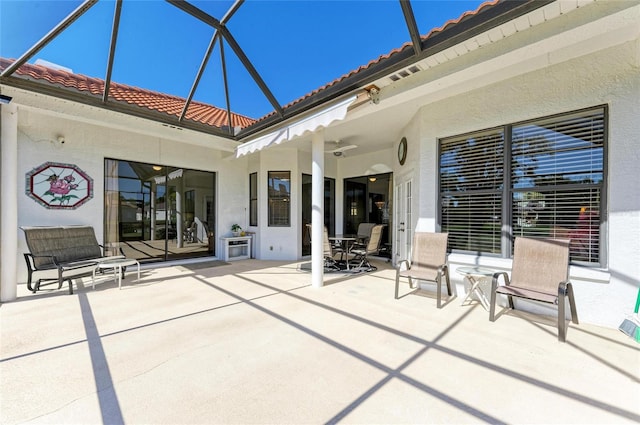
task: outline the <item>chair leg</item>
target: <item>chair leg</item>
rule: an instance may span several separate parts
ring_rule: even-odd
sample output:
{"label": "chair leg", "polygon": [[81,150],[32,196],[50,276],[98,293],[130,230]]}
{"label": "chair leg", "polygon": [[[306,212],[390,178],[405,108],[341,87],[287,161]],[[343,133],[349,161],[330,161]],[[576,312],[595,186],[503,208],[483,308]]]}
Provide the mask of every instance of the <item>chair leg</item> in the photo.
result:
{"label": "chair leg", "polygon": [[440,273],[439,272],[436,278],[437,292],[437,307],[439,310],[442,306],[441,296],[442,294],[442,277]]}
{"label": "chair leg", "polygon": [[569,299],[571,314],[571,319],[575,324],[579,324],[576,305],[575,302],[574,292],[571,283],[567,283],[567,294]]}
{"label": "chair leg", "polygon": [[32,274],[31,270],[28,270],[28,274],[27,287],[30,292],[35,292],[32,285]]}
{"label": "chair leg", "polygon": [[396,273],[395,286],[395,299],[398,299],[399,285],[399,272],[397,269]]}
{"label": "chair leg", "polygon": [[558,289],[558,340],[561,342],[566,342],[566,334],[568,329],[565,310],[567,297],[569,301],[571,314],[571,321],[577,324],[578,322],[577,312],[575,302],[572,286],[570,282],[560,282]]}
{"label": "chair leg", "polygon": [[567,327],[565,314],[565,301],[566,303],[565,294],[565,288],[563,288],[562,283],[559,289],[558,304],[558,319],[557,317],[558,322],[557,327],[558,325],[558,342],[566,342],[566,327]]}
{"label": "chair leg", "polygon": [[445,278],[447,286],[447,291],[449,296],[452,296],[453,294],[451,285],[449,276],[448,269],[445,273]]}
{"label": "chair leg", "polygon": [[495,310],[497,298],[497,280],[494,278],[492,282],[490,301],[490,307],[489,318],[491,322],[495,322]]}

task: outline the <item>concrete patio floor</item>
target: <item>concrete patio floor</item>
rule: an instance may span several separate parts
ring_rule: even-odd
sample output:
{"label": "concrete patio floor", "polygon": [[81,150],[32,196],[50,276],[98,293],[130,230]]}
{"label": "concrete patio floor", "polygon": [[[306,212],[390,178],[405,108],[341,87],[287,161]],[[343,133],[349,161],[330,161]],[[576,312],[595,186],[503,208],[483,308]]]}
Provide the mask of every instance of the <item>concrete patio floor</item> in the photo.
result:
{"label": "concrete patio floor", "polygon": [[[511,311],[490,324],[487,313],[477,302],[461,305],[460,294],[439,311],[432,295],[410,294],[394,300],[394,270],[381,261],[377,272],[353,275],[329,274],[323,289],[310,288],[311,276],[295,263],[248,260],[211,268],[200,268],[183,265],[143,269],[141,281],[135,283],[135,272],[128,275],[120,291],[112,280],[101,280],[93,291],[87,278],[71,297],[65,289],[31,294],[20,284],[18,300],[0,305],[0,423],[5,424],[39,423],[118,424],[174,424],[467,423],[639,423],[640,419],[640,346],[620,331],[582,324],[570,326],[566,343],[558,343],[554,324]],[[408,285],[402,284],[402,294],[409,293]]]}

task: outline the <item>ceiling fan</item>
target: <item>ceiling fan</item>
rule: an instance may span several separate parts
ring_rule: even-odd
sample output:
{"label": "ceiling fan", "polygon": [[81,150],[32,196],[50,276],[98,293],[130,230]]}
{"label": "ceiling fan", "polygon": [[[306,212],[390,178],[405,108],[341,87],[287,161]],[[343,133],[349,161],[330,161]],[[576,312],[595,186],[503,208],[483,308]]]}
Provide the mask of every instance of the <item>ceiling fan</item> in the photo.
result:
{"label": "ceiling fan", "polygon": [[345,145],[341,144],[341,140],[334,140],[336,141],[326,142],[325,145],[325,153],[332,153],[336,156],[342,156],[345,151],[357,148],[359,146],[353,144]]}

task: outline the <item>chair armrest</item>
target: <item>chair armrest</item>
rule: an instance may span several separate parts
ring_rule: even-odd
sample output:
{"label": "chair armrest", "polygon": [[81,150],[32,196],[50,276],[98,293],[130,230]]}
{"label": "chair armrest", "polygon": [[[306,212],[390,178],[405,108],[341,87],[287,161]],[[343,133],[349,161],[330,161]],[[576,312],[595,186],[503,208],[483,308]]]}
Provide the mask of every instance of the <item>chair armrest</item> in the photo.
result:
{"label": "chair armrest", "polygon": [[492,281],[491,291],[494,293],[498,286],[500,277],[502,276],[505,283],[505,286],[509,286],[510,282],[509,276],[507,272],[497,272],[493,274]]}
{"label": "chair armrest", "polygon": [[35,258],[48,258],[52,260],[52,264],[57,267],[56,257],[52,255],[36,255],[29,253],[24,253],[24,256],[27,263],[28,268],[33,271],[40,270],[35,265]]}
{"label": "chair armrest", "polygon": [[557,305],[560,298],[561,298],[567,294],[567,287],[571,287],[571,282],[568,280],[564,281],[561,281],[558,286],[558,296],[556,299],[555,304]]}
{"label": "chair armrest", "polygon": [[[401,260],[401,261],[397,263],[397,267],[396,268],[397,272],[409,270],[411,265],[410,266],[410,262],[407,260]],[[403,264],[405,265],[404,269],[402,268]]]}
{"label": "chair armrest", "polygon": [[507,272],[495,272],[492,277],[492,280],[497,281],[498,281],[501,276],[503,277],[506,285],[508,285],[510,281],[509,278],[509,276]]}

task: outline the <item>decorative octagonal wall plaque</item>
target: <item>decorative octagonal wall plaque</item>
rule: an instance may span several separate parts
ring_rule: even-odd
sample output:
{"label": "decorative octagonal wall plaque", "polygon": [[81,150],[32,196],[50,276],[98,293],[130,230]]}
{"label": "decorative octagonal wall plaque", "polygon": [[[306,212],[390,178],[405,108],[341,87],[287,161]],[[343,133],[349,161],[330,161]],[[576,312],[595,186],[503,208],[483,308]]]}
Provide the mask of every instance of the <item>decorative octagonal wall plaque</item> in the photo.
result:
{"label": "decorative octagonal wall plaque", "polygon": [[49,209],[75,209],[84,204],[93,197],[93,179],[75,165],[51,162],[47,162],[35,168],[26,174],[26,194],[40,204]]}

